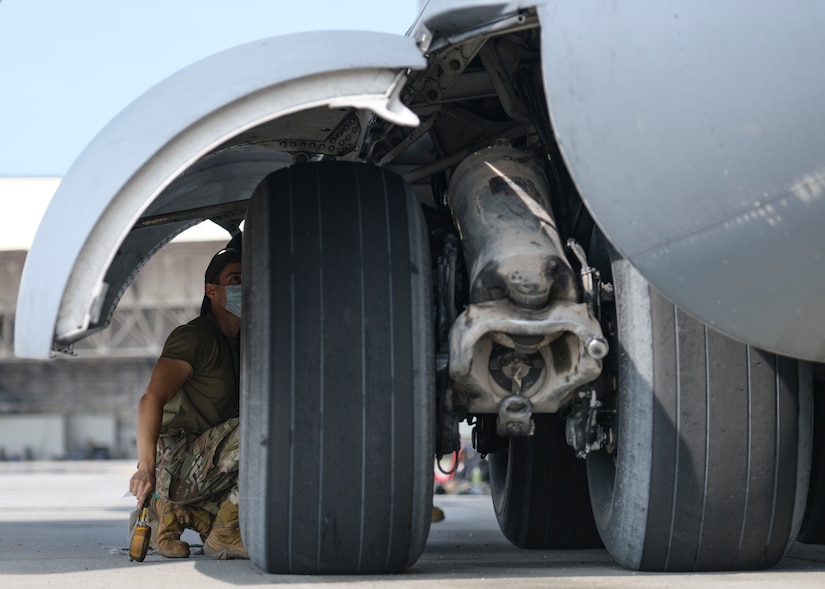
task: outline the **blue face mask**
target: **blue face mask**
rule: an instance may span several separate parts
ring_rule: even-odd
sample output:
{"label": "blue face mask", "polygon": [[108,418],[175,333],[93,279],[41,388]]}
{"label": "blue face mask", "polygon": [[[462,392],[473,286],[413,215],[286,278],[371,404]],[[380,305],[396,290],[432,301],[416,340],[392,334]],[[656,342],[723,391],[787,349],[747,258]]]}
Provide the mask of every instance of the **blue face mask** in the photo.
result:
{"label": "blue face mask", "polygon": [[242,285],[231,285],[225,286],[215,285],[225,289],[226,299],[226,303],[225,308],[227,311],[240,318],[241,317],[242,297]]}

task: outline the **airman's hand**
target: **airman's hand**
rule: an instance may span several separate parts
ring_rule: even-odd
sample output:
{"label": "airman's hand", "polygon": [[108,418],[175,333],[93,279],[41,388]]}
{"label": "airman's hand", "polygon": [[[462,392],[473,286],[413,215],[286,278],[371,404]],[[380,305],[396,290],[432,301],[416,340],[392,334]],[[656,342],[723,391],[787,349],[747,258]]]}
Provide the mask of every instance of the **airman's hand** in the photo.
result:
{"label": "airman's hand", "polygon": [[155,474],[153,472],[139,468],[135,474],[131,477],[130,481],[129,488],[132,493],[137,499],[138,508],[142,507],[144,503],[155,489]]}

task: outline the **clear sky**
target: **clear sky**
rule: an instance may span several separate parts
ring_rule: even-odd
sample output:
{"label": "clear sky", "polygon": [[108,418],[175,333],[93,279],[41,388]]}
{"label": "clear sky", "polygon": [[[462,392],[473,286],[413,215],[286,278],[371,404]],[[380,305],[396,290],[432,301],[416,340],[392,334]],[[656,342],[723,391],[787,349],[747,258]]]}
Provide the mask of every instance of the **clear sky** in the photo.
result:
{"label": "clear sky", "polygon": [[420,0],[0,0],[0,177],[31,176],[63,176],[94,135],[124,107],[157,82],[193,62],[224,49],[261,38],[307,30],[353,29],[405,33],[417,16]]}

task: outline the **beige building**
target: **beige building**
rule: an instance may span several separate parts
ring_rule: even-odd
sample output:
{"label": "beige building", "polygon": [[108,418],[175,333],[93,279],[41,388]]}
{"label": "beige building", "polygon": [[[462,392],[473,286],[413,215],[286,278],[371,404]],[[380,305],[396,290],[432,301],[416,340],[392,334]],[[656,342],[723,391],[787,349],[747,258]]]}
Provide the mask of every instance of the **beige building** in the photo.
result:
{"label": "beige building", "polygon": [[47,361],[19,360],[13,356],[14,314],[19,284],[27,250],[35,233],[38,221],[59,183],[55,178],[0,178],[0,199],[4,212],[0,219],[0,460],[39,459],[130,458],[136,456],[134,441],[137,402],[145,387],[155,361],[169,332],[197,315],[203,293],[203,273],[212,255],[229,241],[228,234],[210,222],[187,232],[160,250],[140,271],[118,305],[109,328],[75,345],[73,356],[59,356]]}

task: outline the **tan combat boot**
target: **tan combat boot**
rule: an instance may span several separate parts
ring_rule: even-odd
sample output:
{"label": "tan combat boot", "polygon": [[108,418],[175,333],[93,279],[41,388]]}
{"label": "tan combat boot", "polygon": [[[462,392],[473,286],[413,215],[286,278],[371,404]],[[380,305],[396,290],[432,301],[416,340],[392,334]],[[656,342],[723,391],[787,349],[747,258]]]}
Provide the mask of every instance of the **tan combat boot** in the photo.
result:
{"label": "tan combat boot", "polygon": [[199,533],[201,538],[203,542],[211,531],[213,524],[212,516],[206,510],[196,507],[186,505],[172,504],[172,509],[182,529],[190,529]]}
{"label": "tan combat boot", "polygon": [[210,533],[204,543],[204,553],[213,558],[221,560],[232,559],[249,559],[248,555],[240,536],[238,513],[238,507],[229,501],[224,501],[221,505]]}
{"label": "tan combat boot", "polygon": [[150,546],[154,551],[168,558],[189,558],[189,544],[179,539],[185,528],[180,524],[176,511],[179,507],[165,500],[153,497],[150,504],[149,515],[148,519],[151,527]]}

